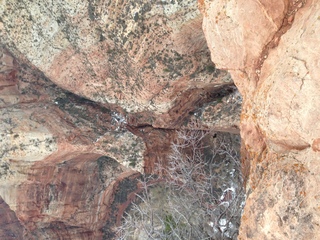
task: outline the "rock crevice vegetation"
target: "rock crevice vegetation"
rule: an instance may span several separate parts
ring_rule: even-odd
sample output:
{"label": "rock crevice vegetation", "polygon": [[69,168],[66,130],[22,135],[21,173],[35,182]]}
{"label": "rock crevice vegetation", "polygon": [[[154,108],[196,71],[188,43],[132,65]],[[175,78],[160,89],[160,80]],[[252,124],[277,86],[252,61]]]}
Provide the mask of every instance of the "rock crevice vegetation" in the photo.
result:
{"label": "rock crevice vegetation", "polygon": [[237,239],[238,231],[240,224],[240,219],[245,200],[239,156],[239,142],[236,141],[238,136],[230,134],[212,133],[205,131],[190,131],[179,131],[177,139],[171,146],[171,152],[167,160],[159,163],[156,169],[157,175],[146,175],[140,180],[141,192],[124,217],[122,225],[118,227],[118,239]]}

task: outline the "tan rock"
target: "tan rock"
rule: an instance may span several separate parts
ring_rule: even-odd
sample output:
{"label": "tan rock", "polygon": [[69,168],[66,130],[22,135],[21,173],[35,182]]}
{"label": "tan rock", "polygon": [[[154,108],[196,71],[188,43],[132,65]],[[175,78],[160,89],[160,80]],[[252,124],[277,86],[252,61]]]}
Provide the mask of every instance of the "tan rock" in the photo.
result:
{"label": "tan rock", "polygon": [[320,139],[318,139],[320,138],[316,139],[313,141],[312,148],[314,151],[318,151],[319,153],[320,149]]}
{"label": "tan rock", "polygon": [[[204,14],[203,27],[211,54],[211,58],[218,68],[226,69],[234,71],[240,71],[249,77],[250,81],[256,80],[257,74],[256,69],[259,64],[261,55],[265,47],[273,38],[275,34],[281,26],[283,20],[288,8],[288,0],[279,1],[275,0],[271,1],[257,1],[253,0],[233,1],[205,1],[204,6],[205,10]],[[243,95],[248,91],[247,87],[239,89]]]}
{"label": "tan rock", "polygon": [[248,197],[242,219],[239,239],[317,239],[320,234],[319,226],[320,214],[319,193],[317,185],[319,181],[319,163],[318,165],[319,156],[310,149],[295,153],[291,153],[284,157],[279,156],[275,157],[271,157],[269,165],[265,168],[256,188]]}
{"label": "tan rock", "polygon": [[319,95],[320,87],[318,79],[319,73],[319,38],[315,37],[319,25],[320,5],[315,1],[236,1],[222,1],[199,1],[204,17],[203,27],[211,53],[211,57],[218,67],[229,70],[244,99],[242,110],[240,129],[242,138],[245,145],[248,160],[244,161],[247,168],[250,164],[249,179],[247,186],[248,197],[242,220],[239,239],[317,239],[320,234],[318,226],[320,221],[317,185],[319,173],[319,133],[320,102]]}
{"label": "tan rock", "polygon": [[194,1],[170,1],[165,3],[148,1],[138,1],[108,2],[102,1],[96,2],[76,0],[61,4],[37,1],[33,2],[25,1],[5,1],[0,10],[2,25],[0,36],[8,47],[17,56],[24,56],[54,82],[65,89],[95,101],[116,104],[131,112],[150,110],[157,113],[163,113],[171,109],[178,95],[190,88],[200,88],[205,84],[212,84],[216,81],[212,75],[207,73],[206,68],[212,66],[203,33],[200,26],[202,21],[197,5]]}
{"label": "tan rock", "polygon": [[267,138],[271,141],[289,148],[296,149],[303,149],[312,145],[313,139],[320,137],[320,128],[318,127],[320,120],[320,111],[319,107],[320,99],[320,85],[317,79],[320,73],[317,53],[320,49],[319,42],[317,42],[315,32],[320,27],[320,23],[316,16],[320,14],[320,8],[310,3],[296,13],[293,25],[281,39],[277,48],[271,51],[262,68],[260,82],[253,101],[256,103],[253,107],[256,113],[260,128],[265,132]]}

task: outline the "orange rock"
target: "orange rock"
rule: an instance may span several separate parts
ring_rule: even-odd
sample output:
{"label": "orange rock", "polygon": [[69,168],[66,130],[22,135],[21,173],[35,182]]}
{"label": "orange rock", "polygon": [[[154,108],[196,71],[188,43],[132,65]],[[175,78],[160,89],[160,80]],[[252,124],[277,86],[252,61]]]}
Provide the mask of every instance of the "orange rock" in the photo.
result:
{"label": "orange rock", "polygon": [[218,67],[229,70],[244,98],[240,127],[243,141],[249,154],[243,162],[248,166],[250,162],[250,173],[247,186],[248,196],[241,224],[239,239],[317,239],[320,234],[318,226],[320,221],[319,204],[312,196],[318,196],[317,184],[320,173],[319,162],[320,111],[319,58],[320,44],[319,39],[315,35],[320,26],[319,16],[320,12],[320,5],[315,1],[232,1],[220,0],[218,1],[206,1],[202,11],[205,12],[203,26],[213,61]]}
{"label": "orange rock", "polygon": [[313,141],[312,148],[313,150],[319,152],[320,150],[320,138],[316,139]]}

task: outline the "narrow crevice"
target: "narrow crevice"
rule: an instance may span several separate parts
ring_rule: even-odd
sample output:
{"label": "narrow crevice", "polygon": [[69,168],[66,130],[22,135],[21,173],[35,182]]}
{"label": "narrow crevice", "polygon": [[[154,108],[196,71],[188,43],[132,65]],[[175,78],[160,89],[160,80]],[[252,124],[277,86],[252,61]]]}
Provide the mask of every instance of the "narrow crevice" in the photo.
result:
{"label": "narrow crevice", "polygon": [[281,25],[277,32],[276,32],[271,40],[264,47],[261,53],[259,58],[256,60],[255,69],[255,81],[257,82],[259,81],[262,67],[270,52],[270,51],[278,46],[282,36],[291,28],[294,21],[295,15],[299,9],[300,9],[306,4],[306,0],[298,0],[294,1],[289,1],[289,6]]}

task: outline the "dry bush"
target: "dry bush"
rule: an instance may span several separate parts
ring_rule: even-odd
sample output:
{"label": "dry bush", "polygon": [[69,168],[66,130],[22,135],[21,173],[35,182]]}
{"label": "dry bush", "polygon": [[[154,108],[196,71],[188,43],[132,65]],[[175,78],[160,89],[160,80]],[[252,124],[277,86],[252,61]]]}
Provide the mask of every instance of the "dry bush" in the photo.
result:
{"label": "dry bush", "polygon": [[208,147],[203,145],[204,139],[209,136],[207,131],[180,131],[178,135],[178,141],[172,144],[172,152],[167,166],[158,166],[158,171],[166,173],[161,178],[161,184],[155,185],[155,177],[146,177],[141,181],[144,191],[138,197],[139,201],[133,204],[131,209],[124,218],[123,226],[118,227],[119,239],[236,239],[244,201],[244,195],[240,167],[239,154],[228,141],[222,137],[216,138],[216,146],[209,155],[204,153],[208,152]]}

